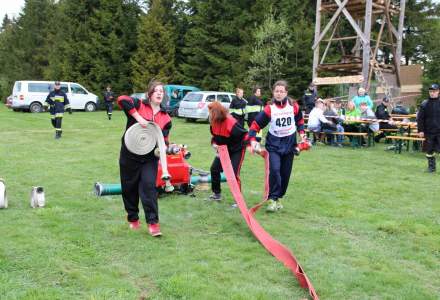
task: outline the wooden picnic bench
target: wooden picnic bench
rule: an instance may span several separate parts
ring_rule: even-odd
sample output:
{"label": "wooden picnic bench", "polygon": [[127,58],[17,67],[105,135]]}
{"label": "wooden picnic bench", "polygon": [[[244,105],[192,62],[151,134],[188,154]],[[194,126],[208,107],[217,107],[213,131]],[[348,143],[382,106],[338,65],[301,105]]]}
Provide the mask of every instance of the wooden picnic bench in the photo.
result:
{"label": "wooden picnic bench", "polygon": [[[368,138],[368,134],[363,132],[321,132],[318,134],[322,134],[327,135],[327,134],[340,135],[352,137],[351,142],[351,144],[352,148],[359,147],[360,147],[362,143],[361,142],[362,137]],[[307,134],[311,132],[307,129],[305,129],[305,131]]]}
{"label": "wooden picnic bench", "polygon": [[417,145],[418,147],[418,143],[425,141],[425,138],[416,137],[410,136],[386,136],[386,139],[392,140],[396,141],[395,153],[401,153],[403,142],[406,141],[408,142],[407,147],[407,151],[409,151],[409,142],[413,142],[413,148],[417,148],[415,146]]}

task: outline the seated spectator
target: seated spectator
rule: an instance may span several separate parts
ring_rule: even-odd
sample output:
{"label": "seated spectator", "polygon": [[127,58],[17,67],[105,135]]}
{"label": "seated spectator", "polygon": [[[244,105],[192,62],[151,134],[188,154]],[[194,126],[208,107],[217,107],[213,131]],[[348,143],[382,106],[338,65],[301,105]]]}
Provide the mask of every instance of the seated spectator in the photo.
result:
{"label": "seated spectator", "polygon": [[354,97],[352,101],[353,101],[357,109],[360,109],[360,104],[363,102],[365,102],[370,109],[373,109],[373,103],[370,97],[366,94],[366,90],[363,88],[361,87],[358,89],[357,96]]}
{"label": "seated spectator", "polygon": [[308,125],[307,127],[309,131],[313,132],[313,142],[315,143],[317,139],[317,137],[319,138],[322,126],[322,124],[332,124],[332,122],[328,120],[328,119],[324,117],[324,108],[325,110],[324,101],[320,98],[318,98],[315,103],[315,107],[311,110],[310,115],[309,113]]}
{"label": "seated spectator", "polygon": [[335,136],[330,132],[344,132],[344,128],[341,124],[343,123],[343,119],[339,117],[337,112],[332,101],[329,99],[325,101],[326,106],[326,110],[324,112],[324,116],[332,123],[328,124],[322,124],[322,128],[323,132],[327,134],[328,141],[331,145],[336,146],[342,147],[342,144],[344,136],[342,135],[337,135],[335,140]]}
{"label": "seated spectator", "polygon": [[338,115],[339,116],[344,119],[345,119],[345,109],[342,105],[342,101],[340,99],[336,99],[333,105]]}
{"label": "seated spectator", "polygon": [[[390,122],[391,123],[381,122],[379,128],[380,130],[385,129],[397,129],[397,126],[393,125],[391,117],[388,111],[389,98],[385,96],[382,100],[381,104],[377,106],[375,114],[377,119],[385,120],[389,120]],[[381,138],[385,137],[385,134],[386,133],[382,132],[374,138],[375,142],[379,143]]]}
{"label": "seated spectator", "polygon": [[[376,117],[374,113],[365,101],[360,104],[361,118],[364,119],[376,119]],[[379,130],[379,123],[377,122],[372,122],[368,124],[361,124],[361,131],[364,132],[375,132]],[[365,145],[365,141],[362,137],[362,145]]]}
{"label": "seated spectator", "polygon": [[352,101],[349,101],[346,108],[345,113],[345,121],[343,125],[345,133],[346,132],[358,132],[359,130],[360,123],[355,121],[355,120],[360,118],[360,111],[357,109]]}
{"label": "seated spectator", "polygon": [[[376,119],[376,115],[374,113],[365,101],[360,104],[361,118],[364,119]],[[373,132],[375,132],[379,130],[379,123],[377,122],[373,122],[368,124],[368,128]]]}

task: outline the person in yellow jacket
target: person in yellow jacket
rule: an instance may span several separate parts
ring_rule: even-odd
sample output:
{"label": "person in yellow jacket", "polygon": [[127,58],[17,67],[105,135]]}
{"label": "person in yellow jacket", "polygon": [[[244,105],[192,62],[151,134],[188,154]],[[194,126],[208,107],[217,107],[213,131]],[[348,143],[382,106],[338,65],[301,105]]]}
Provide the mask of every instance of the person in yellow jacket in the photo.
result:
{"label": "person in yellow jacket", "polygon": [[244,128],[246,109],[247,102],[243,97],[244,92],[243,89],[238,87],[237,89],[236,87],[236,95],[233,99],[229,107],[229,111],[232,116],[237,120],[240,125]]}

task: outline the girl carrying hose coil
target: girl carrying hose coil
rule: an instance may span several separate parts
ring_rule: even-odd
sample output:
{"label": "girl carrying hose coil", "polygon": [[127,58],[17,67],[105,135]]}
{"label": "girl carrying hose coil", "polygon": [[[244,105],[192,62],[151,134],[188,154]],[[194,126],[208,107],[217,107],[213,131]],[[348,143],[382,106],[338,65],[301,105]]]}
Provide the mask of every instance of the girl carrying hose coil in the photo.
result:
{"label": "girl carrying hose coil", "polygon": [[[158,204],[158,194],[156,188],[156,180],[158,169],[158,158],[154,155],[154,150],[144,155],[138,155],[130,152],[127,148],[124,142],[124,134],[119,159],[122,196],[130,228],[136,230],[140,228],[139,215],[139,197],[142,203],[149,232],[153,236],[161,236],[159,221]],[[118,97],[117,102],[120,108],[123,109],[127,117],[126,130],[138,122],[142,127],[146,127],[149,122],[155,122],[161,129],[166,143],[168,146],[168,137],[171,126],[171,118],[166,112],[162,104],[164,97],[164,90],[163,83],[156,81],[150,83],[147,92],[147,100],[137,100],[125,95]]]}

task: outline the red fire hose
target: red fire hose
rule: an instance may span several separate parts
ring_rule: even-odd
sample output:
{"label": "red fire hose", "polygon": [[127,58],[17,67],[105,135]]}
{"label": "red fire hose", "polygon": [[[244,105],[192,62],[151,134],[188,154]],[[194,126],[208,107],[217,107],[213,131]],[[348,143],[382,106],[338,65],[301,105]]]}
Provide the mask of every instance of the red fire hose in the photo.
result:
{"label": "red fire hose", "polygon": [[293,254],[288,248],[275,239],[267,232],[263,228],[254,217],[254,215],[267,199],[267,197],[269,190],[269,163],[268,154],[265,150],[260,153],[265,160],[265,191],[264,200],[260,203],[248,210],[246,203],[238,185],[231,163],[228,151],[226,146],[219,146],[218,151],[224,173],[233,196],[239,209],[249,228],[254,235],[266,249],[268,251],[286,266],[296,277],[302,288],[307,288],[312,299],[317,300],[319,299],[312,284]]}

